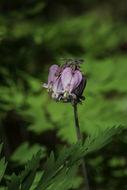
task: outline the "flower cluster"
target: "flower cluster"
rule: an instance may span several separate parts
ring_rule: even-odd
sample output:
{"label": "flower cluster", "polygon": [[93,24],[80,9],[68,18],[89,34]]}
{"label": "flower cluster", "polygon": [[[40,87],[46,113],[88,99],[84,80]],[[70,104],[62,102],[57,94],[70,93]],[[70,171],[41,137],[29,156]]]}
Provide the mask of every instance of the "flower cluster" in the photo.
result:
{"label": "flower cluster", "polygon": [[82,60],[74,60],[66,59],[62,58],[62,59],[65,63],[60,67],[57,65],[52,65],[49,70],[48,83],[49,84],[44,83],[43,86],[43,87],[47,88],[49,93],[51,94],[52,98],[56,101],[71,102],[74,100],[78,103],[81,103],[81,99],[85,99],[84,98],[82,95],[84,89],[86,85],[86,77],[82,75],[81,71],[80,70],[80,64],[84,61]]}

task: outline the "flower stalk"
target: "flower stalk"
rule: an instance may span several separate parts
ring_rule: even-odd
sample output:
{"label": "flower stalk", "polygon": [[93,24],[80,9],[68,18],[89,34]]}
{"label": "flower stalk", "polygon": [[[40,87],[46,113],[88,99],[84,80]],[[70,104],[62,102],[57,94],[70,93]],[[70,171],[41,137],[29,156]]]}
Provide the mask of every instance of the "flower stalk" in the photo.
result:
{"label": "flower stalk", "polygon": [[[82,100],[86,99],[84,98],[86,97],[82,96],[84,90],[86,85],[86,78],[82,73],[80,69],[80,64],[82,64],[83,60],[74,60],[62,58],[62,59],[64,62],[64,64],[60,67],[57,65],[53,65],[49,68],[48,83],[43,83],[43,87],[47,88],[48,89],[48,93],[51,95],[52,99],[56,101],[57,102],[61,101],[64,103],[72,103],[72,104],[74,108],[74,113],[76,129],[77,139],[79,140],[81,139],[80,132],[78,117],[77,110],[77,104],[82,104]],[[89,190],[89,185],[88,180],[86,166],[84,157],[82,161],[82,166],[85,184],[85,189],[88,190]]]}
{"label": "flower stalk", "polygon": [[[73,105],[74,111],[75,124],[76,128],[77,139],[80,140],[81,140],[80,130],[78,117],[77,108],[77,103],[74,101]],[[85,186],[86,190],[90,190],[89,185],[88,177],[87,172],[85,160],[85,158],[83,158],[82,161],[82,169],[84,177]]]}

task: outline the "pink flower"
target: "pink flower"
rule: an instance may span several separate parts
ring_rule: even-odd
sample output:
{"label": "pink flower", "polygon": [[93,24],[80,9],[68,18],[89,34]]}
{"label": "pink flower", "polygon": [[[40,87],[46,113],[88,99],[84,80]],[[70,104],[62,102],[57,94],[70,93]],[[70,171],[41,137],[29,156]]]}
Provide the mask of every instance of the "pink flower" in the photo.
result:
{"label": "pink flower", "polygon": [[61,71],[61,68],[58,67],[58,65],[52,65],[49,70],[48,80],[48,84],[44,83],[43,82],[43,87],[48,88],[48,90],[51,90],[56,80],[59,76]]}
{"label": "pink flower", "polygon": [[61,76],[59,76],[54,82],[52,90],[53,90],[52,97],[52,98],[57,99],[59,95],[63,93],[64,91],[63,90],[63,86],[61,80]]}
{"label": "pink flower", "polygon": [[[49,70],[48,80],[48,84],[44,83],[43,86],[43,87],[48,88],[48,91],[51,95],[54,100],[58,101],[62,100],[64,102],[71,102],[75,99],[78,103],[81,103],[80,99],[83,99],[82,93],[86,85],[86,77],[82,76],[82,74],[80,70],[80,65],[82,61],[80,60],[71,60],[65,59],[65,64],[64,64],[60,67],[57,65],[52,65]],[[70,64],[67,63],[69,60]]]}
{"label": "pink flower", "polygon": [[72,68],[68,67],[64,69],[61,75],[61,79],[63,87],[64,92],[69,92],[67,93],[71,94],[71,92],[77,88],[82,80],[82,75],[80,71],[78,70],[72,70]]}

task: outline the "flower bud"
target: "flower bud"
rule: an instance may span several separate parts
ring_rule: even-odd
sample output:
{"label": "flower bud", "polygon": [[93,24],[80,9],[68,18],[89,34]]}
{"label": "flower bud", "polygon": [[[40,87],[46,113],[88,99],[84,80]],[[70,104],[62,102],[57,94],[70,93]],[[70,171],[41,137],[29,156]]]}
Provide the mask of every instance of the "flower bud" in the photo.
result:
{"label": "flower bud", "polygon": [[82,76],[82,80],[80,84],[72,93],[76,95],[77,99],[78,102],[81,103],[80,99],[84,100],[86,98],[82,96],[83,92],[85,88],[86,84],[87,80],[86,82],[86,77],[84,76]]}

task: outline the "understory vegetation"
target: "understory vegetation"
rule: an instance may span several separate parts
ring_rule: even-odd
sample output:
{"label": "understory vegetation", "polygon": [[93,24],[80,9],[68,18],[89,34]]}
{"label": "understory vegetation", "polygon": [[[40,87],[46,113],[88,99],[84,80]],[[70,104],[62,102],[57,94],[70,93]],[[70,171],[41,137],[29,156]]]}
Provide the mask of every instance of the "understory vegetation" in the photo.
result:
{"label": "understory vegetation", "polygon": [[[81,163],[82,158],[85,156],[90,186],[92,190],[127,190],[127,185],[126,181],[127,175],[127,153],[126,149],[127,145],[127,56],[127,27],[126,23],[127,11],[126,1],[119,2],[112,0],[99,2],[98,0],[92,1],[73,0],[69,2],[65,0],[60,1],[34,1],[17,1],[13,0],[12,4],[1,1],[0,12],[0,118],[0,190],[71,190],[75,189],[80,190],[84,190],[84,180],[82,176]],[[73,108],[70,103],[58,103],[54,102],[42,87],[42,83],[47,81],[49,67],[53,64],[62,65],[61,57],[76,59],[84,59],[81,69],[87,78],[87,84],[84,93],[85,99],[82,105],[78,105],[78,113],[83,142],[77,142],[75,128]]]}

